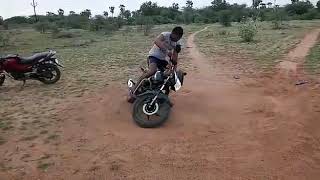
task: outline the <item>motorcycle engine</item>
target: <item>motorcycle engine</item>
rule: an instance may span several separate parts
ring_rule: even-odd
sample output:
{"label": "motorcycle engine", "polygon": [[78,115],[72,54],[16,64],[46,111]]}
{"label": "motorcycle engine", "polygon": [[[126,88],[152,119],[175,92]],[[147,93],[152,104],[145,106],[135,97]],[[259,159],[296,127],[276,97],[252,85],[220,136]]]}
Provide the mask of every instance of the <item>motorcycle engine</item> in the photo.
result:
{"label": "motorcycle engine", "polygon": [[164,81],[164,79],[163,72],[159,71],[157,71],[153,77],[152,76],[152,80],[155,82],[153,83],[160,83]]}
{"label": "motorcycle engine", "polygon": [[25,75],[23,73],[11,72],[10,74],[15,80],[19,80],[25,78]]}

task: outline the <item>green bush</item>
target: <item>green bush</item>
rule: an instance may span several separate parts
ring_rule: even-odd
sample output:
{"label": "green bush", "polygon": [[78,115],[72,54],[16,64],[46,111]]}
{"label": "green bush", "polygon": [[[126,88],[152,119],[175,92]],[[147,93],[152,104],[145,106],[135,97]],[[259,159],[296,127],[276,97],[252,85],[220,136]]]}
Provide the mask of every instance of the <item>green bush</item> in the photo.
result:
{"label": "green bush", "polygon": [[219,20],[220,24],[227,27],[227,26],[231,26],[232,16],[232,12],[229,10],[223,10],[219,12]]}
{"label": "green bush", "polygon": [[281,22],[276,20],[273,20],[272,23],[272,29],[281,29]]}
{"label": "green bush", "polygon": [[246,42],[250,42],[254,40],[254,36],[256,35],[257,31],[256,27],[254,23],[255,22],[249,21],[245,22],[243,22],[239,27],[239,36]]}
{"label": "green bush", "polygon": [[223,29],[221,30],[220,30],[216,33],[220,36],[224,36],[229,34],[227,30]]}
{"label": "green bush", "polygon": [[59,32],[55,34],[53,34],[54,39],[55,38],[72,38],[76,36],[75,34],[68,32]]}
{"label": "green bush", "polygon": [[143,27],[145,37],[146,36],[148,36],[149,35],[151,31],[154,26],[153,22],[151,18],[147,18],[147,21],[146,19],[145,23]]}
{"label": "green bush", "polygon": [[41,33],[44,33],[48,31],[50,27],[50,26],[49,22],[39,22],[35,24],[34,27],[35,30]]}
{"label": "green bush", "polygon": [[35,30],[41,33],[51,32],[53,35],[53,36],[57,35],[60,31],[60,30],[56,24],[55,23],[43,22],[39,22],[35,24],[34,27]]}
{"label": "green bush", "polygon": [[306,13],[301,15],[300,18],[302,20],[312,20],[317,18],[318,17],[318,13],[316,9],[312,9],[310,10]]}
{"label": "green bush", "polygon": [[6,30],[10,29],[9,28],[8,23],[6,22],[3,23],[3,28]]}
{"label": "green bush", "polygon": [[3,47],[8,45],[10,40],[9,37],[10,36],[1,32],[0,35],[0,47]]}

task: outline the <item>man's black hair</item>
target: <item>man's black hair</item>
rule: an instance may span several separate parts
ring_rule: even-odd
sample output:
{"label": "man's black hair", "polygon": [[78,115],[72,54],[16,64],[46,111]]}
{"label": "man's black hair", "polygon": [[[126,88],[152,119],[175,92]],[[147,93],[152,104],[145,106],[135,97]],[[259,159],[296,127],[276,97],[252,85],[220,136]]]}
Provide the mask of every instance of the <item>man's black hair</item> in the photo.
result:
{"label": "man's black hair", "polygon": [[175,27],[172,31],[172,33],[179,35],[181,38],[183,35],[183,28],[179,26],[177,27]]}

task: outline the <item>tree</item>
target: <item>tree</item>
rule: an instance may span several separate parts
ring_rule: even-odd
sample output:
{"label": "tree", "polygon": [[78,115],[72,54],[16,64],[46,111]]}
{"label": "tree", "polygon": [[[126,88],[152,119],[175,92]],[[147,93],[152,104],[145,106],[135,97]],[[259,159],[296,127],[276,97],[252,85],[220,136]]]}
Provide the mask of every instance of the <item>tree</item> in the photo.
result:
{"label": "tree", "polygon": [[46,12],[46,16],[51,17],[57,15],[55,13],[51,12]]}
{"label": "tree", "polygon": [[88,18],[88,20],[91,16],[92,15],[91,10],[87,9],[80,13],[81,16],[84,16]]}
{"label": "tree", "polygon": [[9,18],[4,21],[10,24],[22,24],[29,23],[29,21],[27,17],[21,16],[16,16]]}
{"label": "tree", "polygon": [[58,13],[60,16],[64,16],[64,10],[63,9],[59,9],[58,12]]}
{"label": "tree", "polygon": [[125,7],[126,6],[122,4],[119,6],[120,10],[120,15],[119,15],[122,19],[124,17]]}
{"label": "tree", "polygon": [[36,12],[36,6],[38,6],[38,3],[33,0],[31,4],[32,8],[33,6],[34,12],[35,22],[39,21],[38,20]]}
{"label": "tree", "polygon": [[160,7],[156,4],[158,3],[154,3],[150,1],[146,2],[141,5],[139,10],[143,16],[151,16],[160,15]]}
{"label": "tree", "polygon": [[186,7],[190,9],[193,9],[193,1],[191,0],[187,0],[186,3]]}
{"label": "tree", "polygon": [[129,10],[125,10],[123,14],[126,19],[128,20],[131,16],[131,12]]}
{"label": "tree", "polygon": [[110,11],[112,15],[112,18],[114,13],[115,8],[116,7],[112,6],[110,7],[109,8]]}
{"label": "tree", "polygon": [[215,0],[211,2],[213,9],[216,11],[224,10],[228,8],[229,4],[224,0]]}
{"label": "tree", "polygon": [[294,4],[300,1],[298,0],[291,0],[291,3]]}
{"label": "tree", "polygon": [[270,8],[272,7],[272,2],[268,2],[267,4],[269,9]]}
{"label": "tree", "polygon": [[0,25],[3,25],[4,21],[3,22],[3,18],[4,17],[0,16]]}
{"label": "tree", "polygon": [[172,9],[179,10],[179,4],[177,3],[173,3],[171,7]]}
{"label": "tree", "polygon": [[252,3],[253,8],[257,9],[257,6],[258,8],[261,2],[262,4],[262,0],[253,0],[253,5]]}
{"label": "tree", "polygon": [[108,13],[109,12],[105,11],[103,13],[106,18],[108,17]]}
{"label": "tree", "polygon": [[69,14],[71,15],[75,15],[75,12],[74,11],[70,11]]}
{"label": "tree", "polygon": [[289,4],[285,6],[285,10],[287,11],[289,15],[296,15],[294,14],[301,15],[307,13],[309,10],[314,8],[313,4],[309,1],[308,0],[306,1],[300,1],[293,4]]}
{"label": "tree", "polygon": [[320,0],[319,0],[316,5],[318,10],[319,12],[320,10]]}
{"label": "tree", "polygon": [[232,14],[231,10],[221,10],[219,13],[219,21],[221,25],[226,26],[226,27],[231,26],[231,21],[232,21],[231,17],[232,19]]}
{"label": "tree", "polygon": [[186,5],[186,7],[185,7],[183,12],[184,22],[187,24],[194,22],[194,17],[193,2],[191,0],[187,0]]}

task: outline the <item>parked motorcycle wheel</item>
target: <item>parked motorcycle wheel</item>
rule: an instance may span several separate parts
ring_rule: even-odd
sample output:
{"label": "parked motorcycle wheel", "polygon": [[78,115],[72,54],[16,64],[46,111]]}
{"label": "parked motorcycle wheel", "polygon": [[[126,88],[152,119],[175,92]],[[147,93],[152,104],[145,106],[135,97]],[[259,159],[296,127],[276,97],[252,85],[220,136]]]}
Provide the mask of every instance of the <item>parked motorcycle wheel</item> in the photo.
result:
{"label": "parked motorcycle wheel", "polygon": [[149,106],[155,94],[151,93],[138,97],[136,100],[133,107],[133,118],[136,124],[141,127],[144,128],[155,128],[160,126],[166,122],[169,116],[171,109],[171,107],[168,99],[162,96],[166,96],[162,94],[159,95],[159,99],[155,102],[153,106]]}
{"label": "parked motorcycle wheel", "polygon": [[2,86],[5,80],[5,75],[4,74],[0,74],[0,86]]}
{"label": "parked motorcycle wheel", "polygon": [[38,70],[39,80],[45,84],[53,84],[60,80],[61,74],[61,73],[59,69],[56,65],[52,64],[43,64],[45,65],[41,65]]}

